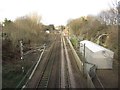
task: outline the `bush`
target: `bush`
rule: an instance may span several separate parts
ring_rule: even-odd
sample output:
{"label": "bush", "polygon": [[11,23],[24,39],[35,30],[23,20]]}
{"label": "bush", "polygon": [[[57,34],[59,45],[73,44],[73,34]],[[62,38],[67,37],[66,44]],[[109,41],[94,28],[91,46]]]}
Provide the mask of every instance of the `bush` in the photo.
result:
{"label": "bush", "polygon": [[71,38],[71,42],[74,47],[77,48],[78,42],[77,38],[76,37],[72,37],[74,38]]}

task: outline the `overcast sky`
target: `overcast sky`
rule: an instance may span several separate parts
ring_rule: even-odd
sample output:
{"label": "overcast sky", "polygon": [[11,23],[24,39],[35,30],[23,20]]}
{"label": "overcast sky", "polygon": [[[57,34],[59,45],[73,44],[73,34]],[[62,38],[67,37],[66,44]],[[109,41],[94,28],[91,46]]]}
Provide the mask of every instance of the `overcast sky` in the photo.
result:
{"label": "overcast sky", "polygon": [[5,17],[6,18],[13,20],[15,20],[15,18],[26,15],[30,13],[35,12],[42,16],[42,20],[43,24],[51,24],[60,25],[64,25],[66,24],[68,19],[72,19],[77,18],[81,16],[85,16],[89,14],[97,15],[100,11],[104,10],[109,9],[112,1],[116,1],[114,0],[0,0],[0,21],[3,21]]}

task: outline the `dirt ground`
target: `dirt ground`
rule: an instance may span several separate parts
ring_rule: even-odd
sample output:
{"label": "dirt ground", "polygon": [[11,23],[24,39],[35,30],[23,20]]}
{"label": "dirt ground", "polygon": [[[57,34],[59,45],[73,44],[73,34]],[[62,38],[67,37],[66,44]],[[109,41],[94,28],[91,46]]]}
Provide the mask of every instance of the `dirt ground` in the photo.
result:
{"label": "dirt ground", "polygon": [[119,65],[117,61],[114,61],[113,64],[113,69],[111,70],[97,70],[96,72],[98,76],[98,77],[103,85],[105,89],[106,88],[118,88],[118,69],[119,71],[118,66]]}

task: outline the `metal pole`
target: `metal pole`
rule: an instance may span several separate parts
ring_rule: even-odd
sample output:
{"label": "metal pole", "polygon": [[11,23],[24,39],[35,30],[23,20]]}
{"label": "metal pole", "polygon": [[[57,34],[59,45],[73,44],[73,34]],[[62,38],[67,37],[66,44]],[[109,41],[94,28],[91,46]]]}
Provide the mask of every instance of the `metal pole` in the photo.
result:
{"label": "metal pole", "polygon": [[85,75],[85,43],[84,45],[84,52],[83,63],[83,75]]}

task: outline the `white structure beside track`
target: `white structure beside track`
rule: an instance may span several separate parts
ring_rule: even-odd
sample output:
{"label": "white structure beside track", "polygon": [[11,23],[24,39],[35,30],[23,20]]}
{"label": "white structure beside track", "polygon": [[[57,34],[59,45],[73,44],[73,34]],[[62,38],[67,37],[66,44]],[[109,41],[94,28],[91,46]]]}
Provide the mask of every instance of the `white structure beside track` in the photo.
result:
{"label": "white structure beside track", "polygon": [[112,51],[101,46],[92,42],[87,40],[84,40],[80,42],[80,52],[85,58],[87,63],[88,62],[94,64],[97,66],[97,69],[112,69],[113,60],[114,52],[112,52]]}

